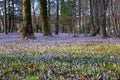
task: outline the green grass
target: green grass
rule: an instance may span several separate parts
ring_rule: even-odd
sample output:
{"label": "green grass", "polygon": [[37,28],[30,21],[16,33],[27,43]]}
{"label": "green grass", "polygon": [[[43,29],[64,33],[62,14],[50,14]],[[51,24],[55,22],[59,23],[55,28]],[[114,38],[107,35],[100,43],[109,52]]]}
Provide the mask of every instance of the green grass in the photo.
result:
{"label": "green grass", "polygon": [[[17,45],[13,44],[15,45],[0,45],[2,51],[0,55],[0,79],[4,79],[21,80],[46,80],[46,79],[51,80],[64,80],[69,79],[67,80],[79,79],[83,80],[83,79],[87,80],[100,79],[107,79],[109,80],[120,79],[120,46],[110,45],[104,45],[88,44],[84,45],[78,44],[59,44],[39,45],[35,45],[31,46],[27,45],[23,46],[24,45]],[[2,49],[2,48],[6,48],[6,49]],[[8,51],[6,51],[7,48]]]}

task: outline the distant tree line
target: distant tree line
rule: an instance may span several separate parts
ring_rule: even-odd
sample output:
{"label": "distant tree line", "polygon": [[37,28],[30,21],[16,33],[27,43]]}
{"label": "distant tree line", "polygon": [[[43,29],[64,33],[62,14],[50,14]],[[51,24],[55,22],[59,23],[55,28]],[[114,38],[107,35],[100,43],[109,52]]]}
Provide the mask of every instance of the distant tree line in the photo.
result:
{"label": "distant tree line", "polygon": [[55,33],[55,35],[58,35],[60,33],[68,33],[73,35],[74,37],[80,35],[78,34],[83,34],[91,36],[96,36],[97,34],[104,38],[111,36],[113,36],[120,37],[120,1],[118,0],[0,0],[0,32],[4,32],[6,34],[12,32],[20,31],[22,34],[21,36],[23,40],[28,38],[33,39],[35,38],[34,33],[36,32],[40,32],[45,36],[49,36],[53,34],[51,33]]}

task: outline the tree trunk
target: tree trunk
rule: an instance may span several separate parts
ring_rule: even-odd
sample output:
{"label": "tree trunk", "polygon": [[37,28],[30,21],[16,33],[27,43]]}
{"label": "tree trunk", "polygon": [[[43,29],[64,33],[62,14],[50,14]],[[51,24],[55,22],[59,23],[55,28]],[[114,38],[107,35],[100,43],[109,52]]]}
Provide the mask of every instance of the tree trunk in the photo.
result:
{"label": "tree trunk", "polygon": [[90,11],[91,21],[92,27],[92,31],[93,33],[96,29],[95,28],[94,20],[93,11],[93,0],[90,0],[89,4],[90,2]]}
{"label": "tree trunk", "polygon": [[50,27],[48,23],[47,9],[47,0],[40,0],[41,11],[42,21],[42,32],[44,36],[48,36],[51,35]]}
{"label": "tree trunk", "polygon": [[[63,8],[64,0],[61,0],[61,16],[63,13]],[[65,31],[65,27],[63,25],[62,27],[62,33],[66,32]]]}
{"label": "tree trunk", "polygon": [[11,32],[11,11],[10,0],[8,0],[8,32]]}
{"label": "tree trunk", "polygon": [[30,0],[23,0],[23,22],[22,35],[22,39],[34,39],[35,37],[33,31],[32,25],[31,14],[31,5]]}
{"label": "tree trunk", "polygon": [[95,5],[96,9],[95,12],[96,16],[95,14],[96,18],[96,23],[98,28],[91,34],[93,36],[98,35],[96,34],[100,32],[100,36],[103,38],[106,38],[108,36],[106,30],[106,12],[109,0],[105,1],[107,0],[96,0],[96,7]]}
{"label": "tree trunk", "polygon": [[81,0],[78,0],[78,5],[79,3],[78,7],[79,17],[79,32],[81,35]]}
{"label": "tree trunk", "polygon": [[6,0],[4,0],[4,33],[7,34],[8,34],[7,29],[7,17],[6,4]]}
{"label": "tree trunk", "polygon": [[59,0],[56,0],[57,4],[56,14],[57,12],[56,18],[56,22],[55,31],[55,35],[58,35],[59,31],[59,23],[58,25],[59,17]]}
{"label": "tree trunk", "polygon": [[33,30],[35,32],[37,32],[36,28],[37,29],[36,19],[35,8],[35,2],[33,0],[32,5],[32,9],[33,13],[32,18]]}
{"label": "tree trunk", "polygon": [[91,33],[91,36],[95,36],[100,32],[100,28],[99,23],[100,25],[100,20],[99,7],[99,0],[95,0],[94,2],[93,0],[94,6],[93,8],[95,9],[95,18],[94,16],[96,28],[94,31],[94,32]]}
{"label": "tree trunk", "polygon": [[108,3],[107,1],[107,5],[105,1],[106,0],[99,0],[101,1],[100,4],[100,35],[102,38],[106,38],[108,36],[106,32],[106,12]]}
{"label": "tree trunk", "polygon": [[48,0],[48,17],[50,21],[50,0]]}
{"label": "tree trunk", "polygon": [[12,0],[12,13],[11,11],[12,15],[11,13],[12,17],[12,29],[10,30],[15,31],[16,31],[15,23],[14,18],[15,18],[14,15],[14,2],[16,1]]}

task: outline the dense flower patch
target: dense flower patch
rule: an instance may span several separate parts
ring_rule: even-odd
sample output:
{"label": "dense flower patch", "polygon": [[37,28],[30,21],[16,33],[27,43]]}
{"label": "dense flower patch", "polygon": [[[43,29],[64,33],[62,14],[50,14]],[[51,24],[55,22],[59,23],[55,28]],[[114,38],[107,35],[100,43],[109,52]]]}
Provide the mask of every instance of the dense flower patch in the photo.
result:
{"label": "dense flower patch", "polygon": [[[21,79],[26,79],[33,78],[33,80],[42,79],[86,79],[120,79],[120,46],[102,45],[83,45],[79,44],[75,45],[71,44],[64,44],[64,48],[62,47],[63,45],[62,44],[46,45],[43,46],[39,45],[23,45],[25,46],[19,45],[14,45],[1,45],[2,49],[1,47],[0,49],[4,52],[0,54],[0,78],[3,79],[10,79],[14,80]],[[2,48],[6,48],[7,49],[4,49]]]}
{"label": "dense flower patch", "polygon": [[72,41],[75,39],[71,40],[63,40],[62,38],[59,40],[53,40],[58,38],[56,38],[50,37],[50,40],[46,40],[42,38],[42,40],[29,40],[25,41],[19,40],[14,39],[14,43],[10,40],[0,44],[0,79],[3,80],[119,80],[120,78],[120,45],[112,44],[107,44],[111,42],[104,40],[83,40],[85,41],[78,40]]}

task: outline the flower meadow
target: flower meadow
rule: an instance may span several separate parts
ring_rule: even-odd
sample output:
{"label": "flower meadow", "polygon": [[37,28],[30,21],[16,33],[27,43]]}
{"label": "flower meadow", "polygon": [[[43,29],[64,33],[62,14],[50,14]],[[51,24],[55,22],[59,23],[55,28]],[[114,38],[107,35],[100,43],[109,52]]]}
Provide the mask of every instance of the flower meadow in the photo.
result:
{"label": "flower meadow", "polygon": [[97,38],[89,37],[85,37],[81,36],[78,38],[67,37],[66,35],[58,36],[46,37],[36,34],[37,38],[36,40],[20,40],[18,34],[9,34],[9,39],[7,36],[1,35],[0,36],[0,80],[119,80],[120,78],[120,40],[115,38],[116,39],[111,38],[107,39],[102,39],[98,37]]}

